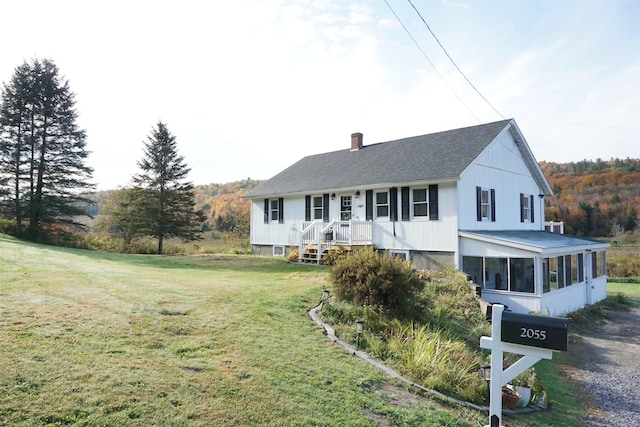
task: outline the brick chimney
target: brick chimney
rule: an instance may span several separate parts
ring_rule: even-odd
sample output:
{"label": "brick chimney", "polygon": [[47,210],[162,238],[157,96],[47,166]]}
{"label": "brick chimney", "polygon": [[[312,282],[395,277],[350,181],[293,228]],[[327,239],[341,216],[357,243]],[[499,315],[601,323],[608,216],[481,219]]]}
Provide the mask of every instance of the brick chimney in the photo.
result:
{"label": "brick chimney", "polygon": [[363,134],[361,133],[353,133],[351,136],[351,151],[356,151],[362,148],[363,144]]}

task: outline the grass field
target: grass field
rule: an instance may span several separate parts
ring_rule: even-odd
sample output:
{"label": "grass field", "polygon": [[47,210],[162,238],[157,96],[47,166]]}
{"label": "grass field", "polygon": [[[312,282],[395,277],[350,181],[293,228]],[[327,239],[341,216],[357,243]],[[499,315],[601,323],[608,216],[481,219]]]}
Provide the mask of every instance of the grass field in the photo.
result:
{"label": "grass field", "polygon": [[[42,246],[0,236],[0,425],[34,425],[309,426],[362,426],[385,425],[410,426],[477,426],[488,424],[487,415],[457,407],[447,407],[404,390],[382,374],[329,342],[305,312],[319,301],[327,269],[287,264],[281,259],[238,255],[162,256],[125,255]],[[505,417],[510,426],[560,426],[579,425],[580,403],[559,373],[559,365],[573,362],[562,354],[536,366],[553,403],[553,410],[531,416]],[[639,284],[609,284],[610,293],[620,291],[639,299]]]}
{"label": "grass field", "polygon": [[330,342],[305,313],[320,297],[326,270],[283,263],[281,259],[240,256],[173,256],[169,257],[122,255],[40,246],[0,235],[0,393],[0,425],[248,425],[344,425],[348,426],[391,425],[431,425],[464,426],[477,425],[486,415],[454,408],[444,408],[426,399],[403,400],[395,394],[403,392],[377,371]]}
{"label": "grass field", "polygon": [[607,282],[607,291],[609,295],[614,295],[618,293],[621,293],[630,298],[632,298],[637,301],[635,302],[640,304],[640,283],[629,283]]}

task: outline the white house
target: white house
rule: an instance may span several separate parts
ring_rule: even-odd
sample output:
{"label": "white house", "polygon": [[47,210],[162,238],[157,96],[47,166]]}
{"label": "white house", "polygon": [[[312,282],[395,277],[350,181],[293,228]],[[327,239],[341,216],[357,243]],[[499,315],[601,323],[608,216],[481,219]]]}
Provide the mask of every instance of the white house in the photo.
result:
{"label": "white house", "polygon": [[544,231],[544,198],[552,195],[552,191],[514,119],[363,146],[361,133],[352,134],[350,149],[306,156],[244,196],[251,199],[251,242],[254,253],[285,256],[292,248],[298,248],[301,261],[321,262],[323,254],[337,245],[348,249],[364,245],[372,245],[393,255],[403,257],[419,268],[435,269],[453,265],[467,273],[473,281],[482,287],[485,301],[505,304],[515,312],[547,312],[552,315],[560,315],[606,298],[606,243]]}

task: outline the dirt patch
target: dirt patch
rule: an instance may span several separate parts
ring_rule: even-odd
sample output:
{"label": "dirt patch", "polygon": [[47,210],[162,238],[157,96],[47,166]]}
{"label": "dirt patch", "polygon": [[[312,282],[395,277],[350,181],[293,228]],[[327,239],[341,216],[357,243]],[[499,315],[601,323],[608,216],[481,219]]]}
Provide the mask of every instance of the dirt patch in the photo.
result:
{"label": "dirt patch", "polygon": [[606,321],[591,331],[582,333],[582,337],[577,339],[569,351],[576,361],[576,366],[565,368],[568,376],[585,403],[585,425],[594,427],[607,426],[621,426],[640,425],[640,388],[637,384],[640,380],[640,308],[634,308],[628,312],[605,311]]}

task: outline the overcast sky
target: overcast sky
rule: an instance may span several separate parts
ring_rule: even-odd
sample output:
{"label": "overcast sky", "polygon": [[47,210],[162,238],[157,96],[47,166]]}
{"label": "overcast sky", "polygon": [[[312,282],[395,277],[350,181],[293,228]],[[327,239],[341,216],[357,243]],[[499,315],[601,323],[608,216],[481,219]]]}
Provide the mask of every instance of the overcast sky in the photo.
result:
{"label": "overcast sky", "polygon": [[408,0],[340,1],[336,0],[132,1],[5,1],[0,2],[1,24],[0,82],[8,82],[17,66],[35,57],[53,59],[75,93],[80,126],[87,131],[90,161],[99,190],[125,185],[136,172],[145,138],[160,119],[177,138],[178,150],[192,170],[188,179],[196,184],[223,183],[247,178],[268,179],[303,156],[350,147],[350,133],[363,132],[364,145],[494,121],[514,117],[537,159],[558,162],[632,157],[640,159],[640,0],[531,1],[527,0],[411,0],[462,72],[498,113],[475,92],[450,62]]}

